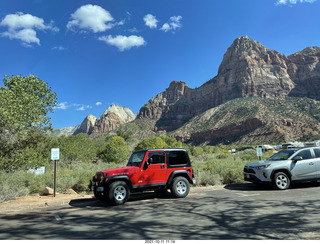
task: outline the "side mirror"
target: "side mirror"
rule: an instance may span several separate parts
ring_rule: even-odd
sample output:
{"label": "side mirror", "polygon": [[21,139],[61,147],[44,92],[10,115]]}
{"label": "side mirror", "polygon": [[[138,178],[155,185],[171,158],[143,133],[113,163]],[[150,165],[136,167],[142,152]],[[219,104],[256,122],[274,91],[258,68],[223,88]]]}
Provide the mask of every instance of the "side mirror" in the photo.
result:
{"label": "side mirror", "polygon": [[148,165],[153,163],[153,158],[149,158],[147,161],[147,163]]}
{"label": "side mirror", "polygon": [[295,156],[292,160],[295,162],[302,160],[304,159],[300,156]]}

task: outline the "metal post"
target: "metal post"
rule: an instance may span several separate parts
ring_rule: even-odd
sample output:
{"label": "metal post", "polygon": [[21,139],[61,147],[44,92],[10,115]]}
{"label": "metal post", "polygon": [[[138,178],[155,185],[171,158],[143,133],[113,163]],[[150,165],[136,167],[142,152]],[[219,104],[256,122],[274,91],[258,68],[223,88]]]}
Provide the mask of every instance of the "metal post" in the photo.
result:
{"label": "metal post", "polygon": [[57,196],[56,195],[56,160],[54,160],[54,190],[53,197]]}

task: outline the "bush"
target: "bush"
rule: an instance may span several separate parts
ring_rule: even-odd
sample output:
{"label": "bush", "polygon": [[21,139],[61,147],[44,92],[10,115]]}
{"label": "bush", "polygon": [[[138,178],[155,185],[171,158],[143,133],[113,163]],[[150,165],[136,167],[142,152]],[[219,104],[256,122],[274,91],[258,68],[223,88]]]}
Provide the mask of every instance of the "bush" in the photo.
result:
{"label": "bush", "polygon": [[139,142],[135,148],[135,151],[147,149],[151,149],[166,148],[167,146],[166,142],[163,141],[160,137],[156,137],[152,136]]}
{"label": "bush", "polygon": [[111,139],[110,143],[106,146],[105,150],[100,154],[100,158],[106,162],[114,162],[118,163],[123,162],[127,162],[130,155],[129,151],[129,147],[127,146],[125,141],[122,137],[118,136],[113,136]]}

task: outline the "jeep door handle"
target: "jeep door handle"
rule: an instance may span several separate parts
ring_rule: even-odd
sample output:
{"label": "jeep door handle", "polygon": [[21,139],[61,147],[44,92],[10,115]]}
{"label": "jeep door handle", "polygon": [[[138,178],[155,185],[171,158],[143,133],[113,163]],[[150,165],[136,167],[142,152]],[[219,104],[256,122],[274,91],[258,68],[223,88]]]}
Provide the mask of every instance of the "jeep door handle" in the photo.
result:
{"label": "jeep door handle", "polygon": [[162,168],[165,168],[165,166],[163,165],[159,166]]}

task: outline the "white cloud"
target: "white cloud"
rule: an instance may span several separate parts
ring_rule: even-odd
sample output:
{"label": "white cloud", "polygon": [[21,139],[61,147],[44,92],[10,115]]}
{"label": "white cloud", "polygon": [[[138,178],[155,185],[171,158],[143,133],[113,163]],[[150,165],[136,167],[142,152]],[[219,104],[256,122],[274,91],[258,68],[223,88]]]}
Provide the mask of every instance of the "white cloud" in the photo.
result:
{"label": "white cloud", "polygon": [[106,36],[103,36],[97,39],[101,40],[99,41],[103,41],[106,43],[110,45],[115,46],[121,51],[127,50],[132,48],[133,47],[137,47],[142,46],[146,44],[146,42],[143,37],[134,35],[128,36],[124,36],[120,35],[113,37],[110,35]]}
{"label": "white cloud", "polygon": [[181,25],[182,16],[172,16],[171,18],[170,16],[170,20],[169,23],[162,24],[164,25],[159,29],[165,32],[171,31],[175,31],[177,29],[181,28],[182,24]]}
{"label": "white cloud", "polygon": [[[75,31],[76,29],[85,30],[89,30],[95,33],[99,32],[103,32],[114,27],[114,26],[118,24],[113,22],[114,20],[110,13],[108,11],[97,5],[93,5],[89,4],[88,5],[84,5],[79,8],[72,14],[71,13],[71,18],[72,20],[67,23],[67,29]],[[121,23],[119,24],[123,24],[123,22]]]}
{"label": "white cloud", "polygon": [[93,107],[89,105],[78,104],[74,103],[70,104],[67,102],[63,102],[61,103],[60,103],[53,108],[56,110],[65,110],[70,108],[74,108],[78,111],[83,111],[87,109],[91,109]]}
{"label": "white cloud", "polygon": [[289,4],[304,3],[312,3],[318,0],[277,0],[276,5],[284,5]]}
{"label": "white cloud", "polygon": [[157,24],[158,20],[157,21],[156,17],[151,14],[146,14],[148,15],[145,15],[143,19],[145,23],[145,25],[151,28],[152,29],[157,28]]}
{"label": "white cloud", "polygon": [[42,31],[49,30],[57,32],[59,29],[53,25],[53,20],[49,24],[45,24],[43,19],[30,14],[26,14],[19,12],[15,14],[10,14],[6,15],[2,21],[0,22],[0,26],[6,27],[9,29],[5,32],[1,33],[1,36],[6,37],[10,39],[17,39],[21,41],[23,45],[28,46],[35,44],[40,45],[40,40],[37,36],[36,30],[40,30]]}
{"label": "white cloud", "polygon": [[67,49],[61,46],[56,46],[50,49],[53,50],[55,50],[62,51]]}
{"label": "white cloud", "polygon": [[102,102],[96,102],[95,106],[96,105],[97,106],[101,106],[102,104]]}
{"label": "white cloud", "polygon": [[58,109],[65,110],[71,106],[67,104],[69,103],[67,102],[63,102],[58,104],[53,108],[56,110]]}
{"label": "white cloud", "polygon": [[84,111],[88,109],[91,109],[93,107],[89,105],[79,105],[81,106],[76,109],[78,111]]}

